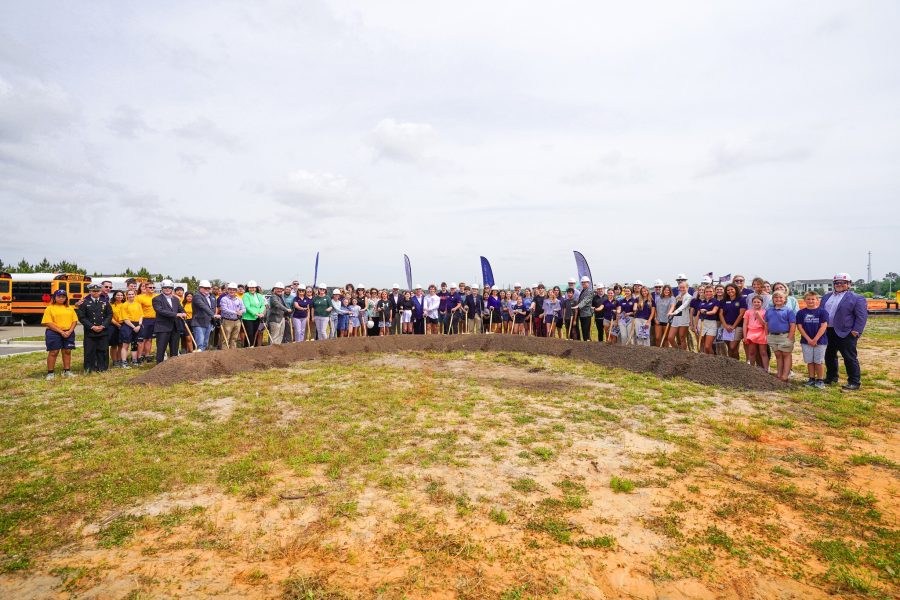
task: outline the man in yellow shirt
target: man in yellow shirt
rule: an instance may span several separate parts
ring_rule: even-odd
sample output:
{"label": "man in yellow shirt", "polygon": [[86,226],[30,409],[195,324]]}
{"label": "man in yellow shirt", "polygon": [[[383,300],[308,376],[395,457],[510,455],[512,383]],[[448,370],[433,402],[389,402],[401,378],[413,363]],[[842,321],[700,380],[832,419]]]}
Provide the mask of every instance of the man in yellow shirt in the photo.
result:
{"label": "man in yellow shirt", "polygon": [[141,329],[138,335],[138,363],[143,362],[153,363],[153,357],[152,348],[156,313],[152,304],[153,298],[159,294],[154,293],[155,287],[152,282],[144,282],[141,286],[141,293],[135,297],[135,301],[142,306],[143,319]]}
{"label": "man in yellow shirt", "polygon": [[78,318],[74,308],[68,305],[68,298],[65,290],[59,289],[54,293],[51,303],[45,310],[41,323],[46,327],[45,336],[46,347],[48,352],[47,363],[47,374],[46,379],[51,380],[55,378],[55,367],[57,356],[61,349],[63,356],[63,377],[74,377],[70,370],[71,364],[71,351],[75,346],[75,327],[78,322]]}

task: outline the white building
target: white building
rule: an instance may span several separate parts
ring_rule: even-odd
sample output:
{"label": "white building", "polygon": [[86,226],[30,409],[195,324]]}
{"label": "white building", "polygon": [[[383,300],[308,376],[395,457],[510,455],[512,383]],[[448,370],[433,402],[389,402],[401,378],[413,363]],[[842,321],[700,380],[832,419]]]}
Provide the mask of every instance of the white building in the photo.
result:
{"label": "white building", "polygon": [[830,279],[811,279],[809,280],[795,280],[788,283],[789,286],[793,294],[800,295],[808,291],[815,291],[821,293],[827,293],[833,291],[833,281]]}

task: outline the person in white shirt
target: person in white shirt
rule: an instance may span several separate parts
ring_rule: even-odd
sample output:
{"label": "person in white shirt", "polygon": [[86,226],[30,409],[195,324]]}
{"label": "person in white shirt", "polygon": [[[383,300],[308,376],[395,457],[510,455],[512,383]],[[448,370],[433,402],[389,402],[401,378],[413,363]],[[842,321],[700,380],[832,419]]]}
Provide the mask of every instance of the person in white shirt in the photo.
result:
{"label": "person in white shirt", "polygon": [[428,294],[424,299],[424,309],[426,320],[426,334],[439,334],[439,312],[440,298],[437,294],[437,285],[431,284],[428,289]]}

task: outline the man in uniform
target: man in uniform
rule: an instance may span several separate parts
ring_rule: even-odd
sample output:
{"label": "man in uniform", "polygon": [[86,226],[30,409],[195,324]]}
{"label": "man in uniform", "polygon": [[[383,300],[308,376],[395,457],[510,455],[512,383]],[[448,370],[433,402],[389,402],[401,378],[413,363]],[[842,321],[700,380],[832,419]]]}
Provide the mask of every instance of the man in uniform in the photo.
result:
{"label": "man in uniform", "polygon": [[104,301],[100,296],[101,286],[95,283],[88,286],[89,295],[76,310],[79,320],[82,325],[84,332],[83,346],[84,350],[84,369],[86,373],[106,371],[109,365],[109,329],[112,318],[112,311],[109,303]]}

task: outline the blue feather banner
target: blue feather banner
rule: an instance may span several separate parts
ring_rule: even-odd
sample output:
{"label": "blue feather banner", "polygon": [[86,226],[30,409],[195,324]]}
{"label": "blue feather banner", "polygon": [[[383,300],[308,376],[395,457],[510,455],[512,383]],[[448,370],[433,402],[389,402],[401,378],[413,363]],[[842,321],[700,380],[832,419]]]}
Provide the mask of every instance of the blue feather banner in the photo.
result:
{"label": "blue feather banner", "polygon": [[491,266],[487,258],[483,256],[480,256],[481,261],[483,281],[483,286],[489,286],[493,287],[495,284],[494,278]]}

